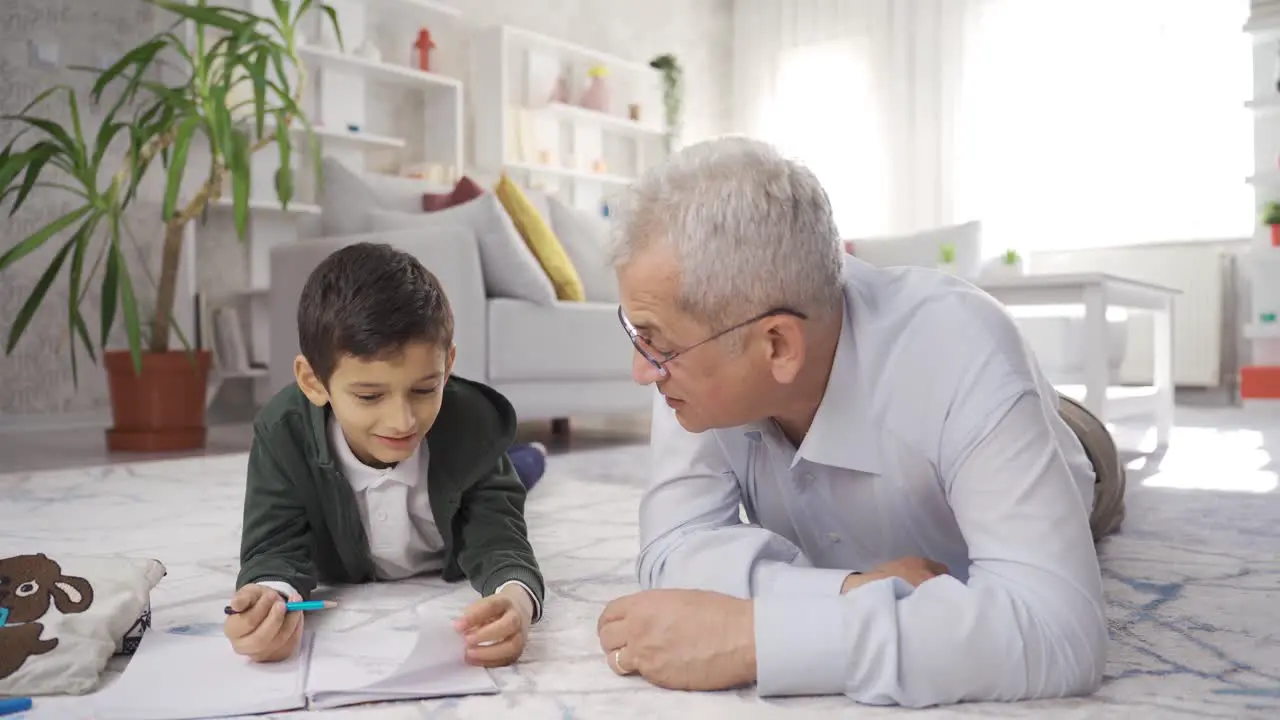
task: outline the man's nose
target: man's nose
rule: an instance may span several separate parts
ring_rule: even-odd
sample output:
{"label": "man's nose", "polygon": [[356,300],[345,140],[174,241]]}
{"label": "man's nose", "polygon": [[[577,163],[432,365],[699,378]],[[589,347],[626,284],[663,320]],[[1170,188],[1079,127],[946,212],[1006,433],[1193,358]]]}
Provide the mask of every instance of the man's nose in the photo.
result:
{"label": "man's nose", "polygon": [[633,353],[632,375],[635,382],[642,385],[648,385],[657,382],[662,376],[661,372],[646,358],[636,349]]}

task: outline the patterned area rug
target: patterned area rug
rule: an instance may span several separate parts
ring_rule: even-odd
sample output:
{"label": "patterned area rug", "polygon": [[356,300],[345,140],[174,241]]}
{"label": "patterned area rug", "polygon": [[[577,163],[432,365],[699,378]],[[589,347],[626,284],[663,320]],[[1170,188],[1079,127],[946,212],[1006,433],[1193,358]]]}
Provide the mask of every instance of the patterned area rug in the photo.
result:
{"label": "patterned area rug", "polygon": [[[1187,489],[1191,476],[1168,456],[1157,475],[1134,465],[1128,498],[1129,516],[1121,533],[1101,545],[1112,637],[1106,684],[1096,696],[1084,699],[1008,704],[975,704],[922,711],[929,717],[1029,716],[1058,718],[1207,717],[1280,717],[1280,564],[1279,495],[1265,478],[1222,480],[1232,489]],[[547,475],[531,495],[527,515],[548,584],[547,617],[537,627],[523,662],[493,673],[503,692],[497,696],[367,706],[329,713],[342,718],[681,718],[832,716],[882,717],[907,712],[891,708],[857,708],[843,697],[761,700],[751,690],[723,693],[675,693],[654,688],[637,678],[617,678],[607,669],[595,638],[595,619],[606,601],[635,590],[636,513],[648,465],[647,448],[637,446],[553,456]],[[169,572],[153,593],[155,632],[219,632],[221,608],[232,589],[236,569],[245,455],[0,476],[0,553],[114,554],[161,559]],[[314,616],[321,629],[407,628],[420,604],[453,614],[475,597],[469,587],[424,579],[338,590],[341,608]],[[29,719],[87,717],[77,698],[41,698]],[[103,678],[108,683],[125,663],[116,658]]]}

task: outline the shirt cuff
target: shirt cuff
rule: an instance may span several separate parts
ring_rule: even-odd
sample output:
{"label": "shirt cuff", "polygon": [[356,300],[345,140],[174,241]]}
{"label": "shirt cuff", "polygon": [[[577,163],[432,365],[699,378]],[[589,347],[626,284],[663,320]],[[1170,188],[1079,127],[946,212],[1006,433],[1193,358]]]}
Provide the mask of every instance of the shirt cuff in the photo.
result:
{"label": "shirt cuff", "polygon": [[273,580],[264,580],[262,581],[256,581],[254,584],[270,588],[283,595],[286,601],[293,595],[297,594],[296,590],[286,582]]}
{"label": "shirt cuff", "polygon": [[861,595],[887,581],[890,587],[873,592],[888,592],[884,599],[891,604],[911,592],[911,586],[896,577],[862,586],[844,597],[837,591],[828,595],[803,597],[790,594],[773,594],[754,600],[754,614],[757,667],[757,692],[760,697],[811,695],[835,695],[845,693],[848,680],[850,654],[858,652],[859,638],[848,637],[844,615],[848,610],[855,594]]}
{"label": "shirt cuff", "polygon": [[532,621],[536,623],[541,617],[541,606],[539,600],[530,588],[524,583],[518,580],[509,580],[501,584],[495,589],[495,593],[500,591],[505,587],[509,585],[517,585],[525,591],[531,600],[534,611]]}
{"label": "shirt cuff", "polygon": [[851,574],[850,570],[821,568],[794,565],[778,562],[762,562],[753,580],[753,596],[757,598],[775,596],[839,597],[844,581]]}

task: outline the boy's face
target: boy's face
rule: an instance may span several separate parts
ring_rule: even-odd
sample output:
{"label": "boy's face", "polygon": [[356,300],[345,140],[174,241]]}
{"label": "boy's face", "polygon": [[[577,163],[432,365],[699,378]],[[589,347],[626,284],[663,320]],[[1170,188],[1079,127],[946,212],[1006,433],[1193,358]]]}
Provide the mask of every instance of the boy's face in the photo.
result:
{"label": "boy's face", "polygon": [[443,386],[451,370],[456,350],[452,346],[446,351],[437,345],[424,342],[407,344],[400,352],[383,359],[363,359],[347,355],[339,358],[326,389],[300,354],[295,362],[295,373],[299,386],[313,403],[320,406],[329,404],[353,452],[362,462],[373,466],[390,465],[407,459],[414,453],[433,424],[441,407]]}

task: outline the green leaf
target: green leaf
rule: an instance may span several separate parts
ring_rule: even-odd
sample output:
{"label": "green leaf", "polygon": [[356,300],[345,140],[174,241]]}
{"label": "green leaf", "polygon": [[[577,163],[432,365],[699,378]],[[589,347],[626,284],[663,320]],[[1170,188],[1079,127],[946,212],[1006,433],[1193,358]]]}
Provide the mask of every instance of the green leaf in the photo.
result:
{"label": "green leaf", "polygon": [[117,250],[118,240],[118,224],[113,222],[113,234],[109,241],[107,252],[107,262],[104,274],[100,296],[101,326],[100,345],[105,348],[114,322],[119,293],[120,257]]}
{"label": "green leaf", "polygon": [[74,385],[78,386],[78,363],[76,349],[76,336],[80,339],[93,362],[97,362],[96,355],[83,318],[79,308],[84,260],[89,243],[100,216],[96,214],[89,217],[76,232],[72,239],[75,251],[72,257],[72,264],[69,276],[68,317],[68,330],[70,338],[71,361]]}
{"label": "green leaf", "polygon": [[39,307],[65,261],[68,253],[75,243],[74,237],[66,242],[37,282],[31,294],[20,309],[11,327],[6,347],[6,355],[11,354]]}
{"label": "green leaf", "polygon": [[70,158],[74,161],[78,154],[78,147],[67,131],[56,123],[47,119],[23,115],[0,115],[0,119],[22,122],[30,126],[41,130],[59,145],[60,149]]}
{"label": "green leaf", "polygon": [[27,167],[33,159],[42,153],[33,146],[15,154],[8,154],[9,148],[5,149],[6,155],[0,163],[0,191],[7,191],[12,180]]}
{"label": "green leaf", "polygon": [[21,207],[38,180],[40,172],[43,168],[58,151],[55,145],[45,142],[32,148],[33,156],[27,168],[21,189],[10,210],[9,216],[12,217]]}
{"label": "green leaf", "polygon": [[303,17],[310,8],[313,3],[313,0],[302,0],[294,17],[293,22],[296,25],[299,19]]}
{"label": "green leaf", "polygon": [[[164,38],[155,38],[134,48],[101,73],[91,89],[91,95],[95,102],[100,101],[102,94],[109,85],[127,69],[133,66],[143,67],[150,64],[158,52],[169,44]],[[142,75],[141,70],[136,75]]]}
{"label": "green leaf", "polygon": [[239,237],[244,238],[247,233],[248,211],[248,204],[251,186],[251,179],[249,149],[249,142],[244,132],[234,131],[232,135],[232,151],[228,158],[231,172],[235,226]]}
{"label": "green leaf", "polygon": [[168,168],[165,193],[163,198],[162,217],[165,222],[169,221],[174,214],[180,191],[184,172],[186,168],[186,160],[194,132],[200,121],[199,116],[189,116],[180,123],[177,130],[173,146],[173,157]]}
{"label": "green leaf", "polygon": [[90,211],[92,207],[87,205],[68,213],[44,226],[33,234],[20,242],[0,256],[0,274],[19,260],[39,248],[54,235],[75,223]]}
{"label": "green leaf", "polygon": [[254,111],[256,122],[256,137],[261,138],[264,134],[267,82],[266,75],[268,55],[264,49],[258,53],[252,63],[246,66],[250,74],[254,87]]}
{"label": "green leaf", "polygon": [[272,0],[272,4],[277,18],[281,24],[287,24],[290,22],[289,13],[289,5],[287,0]]}
{"label": "green leaf", "polygon": [[118,132],[126,127],[125,123],[107,119],[101,125],[95,141],[95,147],[90,168],[95,176],[100,167],[103,156]]}
{"label": "green leaf", "polygon": [[149,3],[183,17],[196,22],[198,26],[209,26],[232,32],[238,32],[244,27],[246,23],[225,12],[223,8],[210,8],[203,6],[192,6],[184,3],[167,0],[145,0]]}
{"label": "green leaf", "polygon": [[285,112],[279,112],[277,118],[276,142],[279,152],[279,166],[275,174],[275,188],[283,208],[287,211],[289,203],[292,199],[294,190],[294,184],[292,162],[292,138],[288,128],[284,126]]}
{"label": "green leaf", "polygon": [[119,275],[120,303],[123,314],[129,348],[136,372],[141,374],[141,330],[136,299],[130,276],[124,264],[118,244],[114,244],[111,251],[116,257],[116,265],[121,268]]}
{"label": "green leaf", "polygon": [[339,48],[345,47],[336,10],[331,6],[327,4],[323,4],[321,8],[328,17],[335,33]]}

